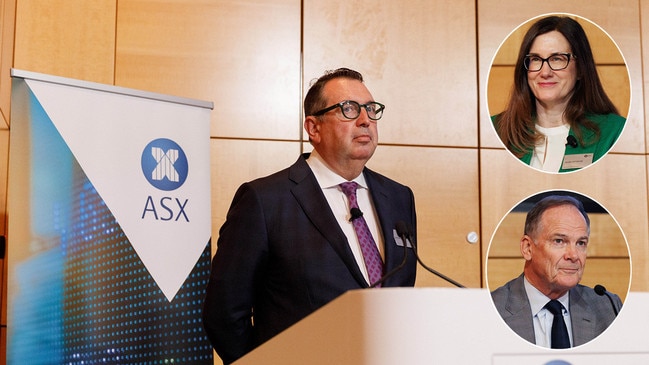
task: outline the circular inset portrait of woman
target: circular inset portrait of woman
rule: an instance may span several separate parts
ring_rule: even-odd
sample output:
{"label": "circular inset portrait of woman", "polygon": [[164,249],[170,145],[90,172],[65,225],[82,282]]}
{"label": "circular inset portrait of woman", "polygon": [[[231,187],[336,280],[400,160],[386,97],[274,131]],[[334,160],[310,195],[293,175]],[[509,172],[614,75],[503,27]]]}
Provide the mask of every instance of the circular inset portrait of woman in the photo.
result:
{"label": "circular inset portrait of woman", "polygon": [[547,348],[562,349],[576,347],[587,343],[606,331],[621,311],[630,287],[631,263],[627,241],[618,223],[605,208],[591,198],[572,191],[554,190],[536,194],[520,202],[502,219],[492,238],[488,249],[485,276],[493,303],[498,313],[514,333],[533,344]]}
{"label": "circular inset portrait of woman", "polygon": [[509,152],[523,163],[537,170],[552,173],[574,172],[589,166],[605,156],[614,145],[624,128],[630,104],[631,92],[629,72],[624,57],[613,39],[601,27],[586,19],[573,14],[545,14],[527,21],[514,30],[502,43],[492,62],[487,81],[487,104],[495,132]]}

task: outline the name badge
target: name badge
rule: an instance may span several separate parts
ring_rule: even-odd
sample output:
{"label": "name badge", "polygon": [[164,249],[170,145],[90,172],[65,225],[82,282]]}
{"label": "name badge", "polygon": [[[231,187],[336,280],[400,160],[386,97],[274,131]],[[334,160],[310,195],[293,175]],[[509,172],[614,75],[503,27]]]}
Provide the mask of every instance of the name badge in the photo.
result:
{"label": "name badge", "polygon": [[592,164],[593,160],[593,153],[586,154],[573,154],[565,155],[563,160],[562,169],[571,169],[582,168]]}
{"label": "name badge", "polygon": [[[397,229],[393,229],[393,235],[397,246],[403,247],[404,245],[403,240],[399,236],[396,230]],[[412,248],[411,242],[408,238],[406,241],[406,247],[411,248]]]}

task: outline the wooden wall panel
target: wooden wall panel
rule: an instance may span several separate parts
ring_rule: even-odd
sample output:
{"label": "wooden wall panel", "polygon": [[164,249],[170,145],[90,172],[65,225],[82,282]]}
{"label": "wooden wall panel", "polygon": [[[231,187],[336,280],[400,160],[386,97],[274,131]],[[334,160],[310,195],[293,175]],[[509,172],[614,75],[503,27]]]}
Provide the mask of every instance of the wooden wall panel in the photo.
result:
{"label": "wooden wall panel", "polygon": [[361,72],[366,78],[366,82],[375,99],[386,105],[380,136],[381,143],[417,145],[452,146],[477,146],[477,109],[475,29],[475,1],[412,0],[407,5],[397,0],[377,2],[372,0],[333,2],[306,0],[304,4],[304,89],[308,88],[309,82],[322,74],[324,70],[347,66]]}
{"label": "wooden wall panel", "polygon": [[301,139],[300,90],[300,0],[247,1],[235,0],[193,1],[190,6],[183,0],[135,0],[119,2],[117,28],[116,85],[215,102],[212,117],[212,135],[222,137],[293,140]]}
{"label": "wooden wall panel", "polygon": [[[471,232],[479,233],[479,227],[477,153],[476,149],[429,148],[406,146],[379,146],[368,166],[376,171],[383,173],[412,188],[415,196],[417,215],[417,223],[419,252],[423,262],[434,269],[466,286],[481,287],[481,256],[480,241],[470,244],[465,237]],[[419,267],[416,286],[453,286]]]}
{"label": "wooden wall panel", "polygon": [[[644,121],[646,140],[649,140],[649,128],[646,127],[649,123],[649,118],[646,114],[649,109],[649,95],[647,95],[649,88],[649,66],[649,37],[643,36],[642,39],[642,61],[644,72],[642,81],[637,83],[642,84],[644,92],[644,107],[645,113],[643,123]],[[640,10],[641,26],[642,24],[641,33],[643,35],[649,34],[649,2],[645,1],[641,1],[639,6]],[[644,280],[649,281],[649,269],[639,273],[636,280]],[[649,159],[647,153],[649,150],[645,149],[645,163],[646,171],[649,171]],[[649,239],[644,239],[646,240],[638,242],[638,244],[644,245],[646,251],[649,251]],[[641,258],[646,261],[649,261],[649,254]],[[646,178],[649,179],[649,175],[645,174]],[[636,265],[636,261],[634,259],[633,264]],[[649,202],[643,201],[649,205]],[[637,256],[632,256],[636,259]]]}
{"label": "wooden wall panel", "polygon": [[641,153],[645,152],[644,109],[642,86],[642,63],[640,51],[641,29],[638,13],[639,1],[629,0],[612,5],[608,0],[576,0],[567,2],[562,0],[536,1],[532,7],[526,3],[514,0],[482,0],[477,2],[479,66],[480,114],[480,141],[482,147],[501,147],[501,143],[491,127],[485,95],[490,64],[499,46],[514,29],[531,18],[544,14],[561,12],[574,14],[588,19],[603,28],[617,44],[625,59],[630,72],[631,98],[629,117],[625,131],[612,151],[631,153]]}
{"label": "wooden wall panel", "polygon": [[1,0],[0,3],[0,128],[4,129],[8,128],[10,115],[10,96],[11,90],[10,69],[13,64],[14,28],[15,20],[15,12],[16,0]]}
{"label": "wooden wall panel", "polygon": [[576,191],[595,200],[605,207],[617,221],[629,244],[633,273],[632,290],[641,291],[649,291],[649,244],[649,230],[647,210],[647,165],[645,156],[635,155],[610,154],[602,160],[578,173],[560,174],[547,174],[536,171],[516,160],[505,150],[485,150],[481,151],[482,230],[484,239],[491,238],[501,219],[517,204],[524,199],[541,191],[560,189]]}
{"label": "wooden wall panel", "polygon": [[[647,95],[649,88],[649,65],[649,37],[643,36],[642,39],[642,63],[644,72],[642,80],[636,81],[643,86],[644,94],[644,104],[643,102],[645,113],[644,117],[645,133],[645,140],[649,140],[649,128],[646,127],[649,123],[649,116],[645,115],[649,108],[649,95]],[[640,16],[643,21],[641,23],[642,27],[640,33],[644,35],[649,34],[649,2],[643,0],[640,4]],[[646,146],[644,153],[649,153],[649,147]],[[646,245],[649,245],[648,241]]]}
{"label": "wooden wall panel", "polygon": [[[12,67],[14,38],[15,0],[1,0],[0,3],[0,227],[0,234],[6,235],[6,220],[7,216],[6,203],[6,195],[8,160],[8,132],[10,113],[10,95],[11,91],[10,68]],[[0,364],[6,364],[6,336],[7,314],[7,265],[5,257],[0,258]]]}
{"label": "wooden wall panel", "polygon": [[14,62],[14,68],[59,76],[109,84],[113,84],[115,37],[116,0],[22,0],[17,1]]}
{"label": "wooden wall panel", "polygon": [[215,251],[219,228],[225,221],[227,211],[238,187],[243,183],[259,177],[265,176],[285,168],[295,162],[300,154],[301,148],[301,142],[256,141],[224,139],[211,139],[211,162],[212,236],[213,241],[212,250]]}

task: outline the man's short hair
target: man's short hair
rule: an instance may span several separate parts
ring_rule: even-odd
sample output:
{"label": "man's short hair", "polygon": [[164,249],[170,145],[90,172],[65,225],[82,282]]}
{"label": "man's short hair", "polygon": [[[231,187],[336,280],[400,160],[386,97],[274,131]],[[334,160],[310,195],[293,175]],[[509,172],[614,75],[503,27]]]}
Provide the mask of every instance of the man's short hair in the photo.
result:
{"label": "man's short hair", "polygon": [[566,195],[550,195],[539,200],[530,210],[527,214],[524,229],[524,234],[530,236],[535,236],[543,213],[550,208],[565,205],[571,205],[578,209],[586,221],[588,232],[590,232],[590,220],[582,202],[574,197]]}
{"label": "man's short hair", "polygon": [[336,78],[346,78],[356,80],[363,82],[363,76],[359,72],[346,68],[338,68],[340,69],[326,71],[324,75],[317,79],[310,87],[306,95],[304,102],[304,109],[305,117],[309,116],[326,107],[324,98],[322,92],[325,84],[329,81]]}

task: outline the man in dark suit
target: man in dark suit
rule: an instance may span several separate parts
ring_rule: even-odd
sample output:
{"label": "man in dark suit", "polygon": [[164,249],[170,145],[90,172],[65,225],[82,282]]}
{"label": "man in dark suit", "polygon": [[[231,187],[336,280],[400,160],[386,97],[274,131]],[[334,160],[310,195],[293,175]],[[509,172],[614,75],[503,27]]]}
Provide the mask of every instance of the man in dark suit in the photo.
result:
{"label": "man in dark suit", "polygon": [[[401,221],[411,228],[412,239],[416,239],[416,218],[412,190],[365,167],[378,144],[377,120],[381,118],[384,106],[376,102],[364,84],[360,73],[347,69],[339,69],[325,74],[311,86],[304,103],[305,114],[304,127],[314,148],[312,153],[303,154],[293,165],[272,175],[243,184],[236,192],[225,222],[220,231],[204,305],[204,327],[214,348],[227,365],[348,290],[366,288],[380,280],[366,268],[360,242],[351,221],[362,217],[369,228],[379,263],[378,276],[390,272],[406,258],[406,265],[378,284],[385,286],[414,286],[417,258],[395,233],[396,223]],[[358,184],[357,194],[358,210],[350,211],[350,203],[339,184],[352,181]]]}
{"label": "man in dark suit", "polygon": [[[578,346],[590,341],[602,333],[614,320],[622,305],[620,298],[616,295],[609,292],[598,294],[591,288],[579,284],[584,270],[590,230],[590,221],[581,201],[569,196],[552,195],[542,199],[528,212],[525,224],[525,233],[520,243],[520,249],[525,261],[523,274],[492,292],[492,299],[499,313],[506,323],[519,335],[526,340],[543,347],[562,348]],[[564,346],[559,344],[561,340],[553,335],[555,328],[555,316],[563,318],[566,338]],[[560,303],[556,312],[548,305],[549,301],[556,301]]]}

